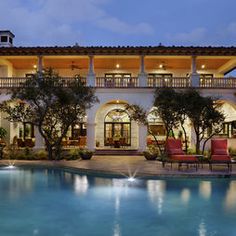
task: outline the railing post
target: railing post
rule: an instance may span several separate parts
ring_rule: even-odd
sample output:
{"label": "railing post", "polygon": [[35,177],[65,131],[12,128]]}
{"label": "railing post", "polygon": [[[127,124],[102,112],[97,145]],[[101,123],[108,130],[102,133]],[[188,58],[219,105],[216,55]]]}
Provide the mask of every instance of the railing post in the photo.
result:
{"label": "railing post", "polygon": [[147,73],[145,71],[145,60],[144,62],[145,57],[146,56],[142,55],[140,57],[140,72],[138,76],[139,86],[140,87],[147,87]]}
{"label": "railing post", "polygon": [[93,55],[89,55],[89,70],[87,76],[87,85],[90,86],[94,87],[95,86],[95,82],[96,78],[94,70],[94,57]]}
{"label": "railing post", "polygon": [[197,72],[196,61],[196,56],[192,56],[191,72],[190,76],[191,84],[192,87],[199,87],[200,85],[200,76]]}

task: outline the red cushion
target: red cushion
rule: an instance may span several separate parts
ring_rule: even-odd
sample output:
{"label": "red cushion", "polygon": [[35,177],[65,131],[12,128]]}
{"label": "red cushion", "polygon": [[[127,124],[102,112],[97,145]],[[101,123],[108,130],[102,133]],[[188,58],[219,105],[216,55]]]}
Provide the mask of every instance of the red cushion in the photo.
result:
{"label": "red cushion", "polygon": [[231,157],[228,155],[212,155],[211,157],[211,161],[216,162],[230,162],[231,161]]}
{"label": "red cushion", "polygon": [[169,149],[168,152],[168,154],[172,155],[176,155],[174,154],[179,155],[177,154],[182,155],[185,153],[180,149]]}
{"label": "red cushion", "polygon": [[165,147],[168,154],[169,150],[174,149],[182,149],[182,144],[181,140],[177,139],[168,139],[167,138]]}
{"label": "red cushion", "polygon": [[228,155],[228,153],[227,149],[214,149],[214,155]]}
{"label": "red cushion", "polygon": [[212,139],[211,142],[211,149],[212,155],[224,155],[228,154],[227,139]]}
{"label": "red cushion", "polygon": [[175,161],[186,162],[197,162],[197,160],[196,156],[192,155],[171,155],[170,158],[171,159]]}

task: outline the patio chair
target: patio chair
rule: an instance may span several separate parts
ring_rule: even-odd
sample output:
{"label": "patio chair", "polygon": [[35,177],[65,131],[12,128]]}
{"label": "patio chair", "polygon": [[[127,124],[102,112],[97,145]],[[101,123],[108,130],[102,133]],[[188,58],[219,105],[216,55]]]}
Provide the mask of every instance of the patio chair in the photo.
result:
{"label": "patio chair", "polygon": [[[197,171],[198,167],[198,162],[199,162],[196,156],[195,155],[191,155],[185,154],[183,150],[182,149],[182,144],[181,140],[177,139],[167,139],[165,145],[165,151],[167,155],[167,160],[164,162],[167,162],[171,163],[171,169],[172,167],[172,163],[178,163],[178,168],[179,170],[183,163],[187,165],[187,168],[189,168],[189,164],[194,164]],[[165,163],[162,165],[165,166]]]}
{"label": "patio chair", "polygon": [[232,169],[232,165],[231,158],[228,152],[228,150],[227,139],[212,139],[211,142],[211,157],[209,163],[210,170],[212,171],[212,164],[226,164],[228,168],[229,171],[233,170]]}

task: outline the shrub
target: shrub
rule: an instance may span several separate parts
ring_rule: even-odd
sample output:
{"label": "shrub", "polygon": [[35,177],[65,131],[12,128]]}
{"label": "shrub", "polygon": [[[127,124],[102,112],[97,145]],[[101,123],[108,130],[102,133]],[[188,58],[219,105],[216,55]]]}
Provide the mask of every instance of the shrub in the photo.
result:
{"label": "shrub", "polygon": [[40,150],[35,152],[34,153],[35,159],[38,160],[47,160],[48,159],[48,155],[46,151],[44,150]]}

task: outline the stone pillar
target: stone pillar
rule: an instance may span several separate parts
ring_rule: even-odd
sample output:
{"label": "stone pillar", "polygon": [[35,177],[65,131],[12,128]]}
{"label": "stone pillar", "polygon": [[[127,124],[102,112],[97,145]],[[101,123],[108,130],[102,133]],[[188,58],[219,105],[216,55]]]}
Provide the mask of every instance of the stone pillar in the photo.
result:
{"label": "stone pillar", "polygon": [[140,72],[138,76],[139,83],[139,87],[147,87],[147,73],[145,71],[145,64],[144,60],[145,56],[143,55],[141,55],[140,58]]}
{"label": "stone pillar", "polygon": [[197,74],[196,60],[196,56],[192,56],[191,71],[190,77],[191,81],[191,86],[194,87],[199,87],[200,83],[200,77],[198,73]]}
{"label": "stone pillar", "polygon": [[141,152],[145,151],[147,146],[146,140],[147,136],[147,126],[140,124],[139,125],[139,131],[138,146],[138,151]]}
{"label": "stone pillar", "polygon": [[94,87],[95,85],[95,80],[96,78],[94,70],[94,57],[95,56],[91,55],[89,57],[89,69],[87,77],[87,85],[90,86]]}
{"label": "stone pillar", "polygon": [[95,149],[95,144],[96,146],[95,139],[95,128],[96,124],[94,123],[87,123],[87,148],[92,151],[96,150]]}
{"label": "stone pillar", "polygon": [[44,149],[45,147],[44,140],[40,133],[39,132],[38,127],[34,127],[35,139],[35,144],[34,149]]}

